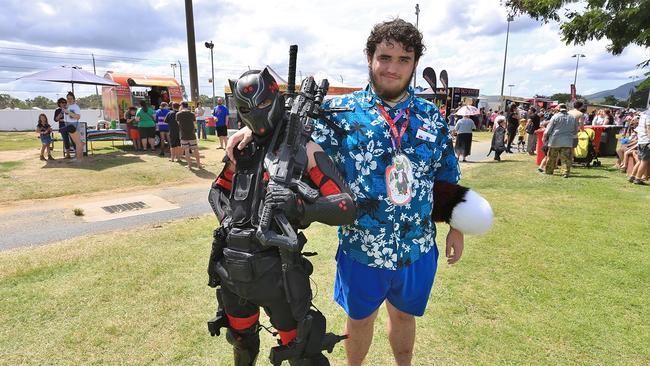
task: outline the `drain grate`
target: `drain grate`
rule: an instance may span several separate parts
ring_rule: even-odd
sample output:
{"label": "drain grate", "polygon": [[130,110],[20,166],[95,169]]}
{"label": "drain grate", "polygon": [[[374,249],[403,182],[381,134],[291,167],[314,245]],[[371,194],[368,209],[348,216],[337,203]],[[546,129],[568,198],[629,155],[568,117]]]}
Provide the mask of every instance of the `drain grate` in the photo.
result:
{"label": "drain grate", "polygon": [[147,204],[141,201],[137,201],[135,202],[131,202],[120,204],[108,206],[103,206],[102,209],[107,212],[111,214],[121,213],[126,212],[139,210],[143,209],[150,208]]}

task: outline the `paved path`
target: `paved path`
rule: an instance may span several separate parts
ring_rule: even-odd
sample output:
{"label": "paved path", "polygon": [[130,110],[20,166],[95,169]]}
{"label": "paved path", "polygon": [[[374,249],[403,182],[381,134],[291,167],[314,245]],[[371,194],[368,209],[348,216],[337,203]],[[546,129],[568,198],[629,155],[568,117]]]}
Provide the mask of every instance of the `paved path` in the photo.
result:
{"label": "paved path", "polygon": [[111,198],[138,196],[144,193],[151,194],[161,197],[181,207],[180,208],[124,218],[98,222],[86,222],[80,217],[74,216],[73,211],[75,204],[64,198],[57,203],[51,204],[41,207],[38,203],[31,206],[0,212],[0,251],[18,247],[35,246],[91,234],[129,229],[134,227],[201,215],[212,212],[207,199],[210,183],[206,182],[202,185],[198,185],[152,189],[146,192],[123,193],[101,198],[97,196],[93,199],[84,201],[99,201]]}
{"label": "paved path", "polygon": [[[135,227],[207,214],[212,212],[207,200],[210,182],[204,184],[187,186],[160,188],[155,188],[145,191],[126,193],[112,194],[103,198],[99,193],[92,198],[83,200],[83,202],[101,201],[115,198],[135,196],[145,194],[153,194],[181,207],[176,209],[99,222],[85,222],[83,218],[74,216],[73,208],[81,202],[63,198],[55,200],[49,200],[45,203],[37,202],[28,206],[21,204],[14,208],[3,209],[0,213],[0,251],[21,247],[35,246],[91,234],[123,230]],[[468,163],[461,164],[461,168],[485,160],[489,147],[489,142],[478,142],[474,141],[472,147],[472,155],[468,157]]]}

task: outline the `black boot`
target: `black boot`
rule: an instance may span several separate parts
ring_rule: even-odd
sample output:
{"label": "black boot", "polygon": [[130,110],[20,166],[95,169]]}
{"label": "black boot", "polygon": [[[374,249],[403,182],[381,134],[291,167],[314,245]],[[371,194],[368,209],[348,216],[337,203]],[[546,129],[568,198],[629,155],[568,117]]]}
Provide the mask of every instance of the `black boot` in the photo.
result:
{"label": "black boot", "polygon": [[260,343],[258,329],[257,325],[256,325],[244,331],[233,331],[232,329],[228,329],[226,336],[228,342],[233,345],[234,357],[234,366],[254,366],[259,352]]}
{"label": "black boot", "polygon": [[292,366],[330,366],[329,360],[321,353],[317,356],[314,356],[309,358],[297,359],[289,360],[289,365]]}

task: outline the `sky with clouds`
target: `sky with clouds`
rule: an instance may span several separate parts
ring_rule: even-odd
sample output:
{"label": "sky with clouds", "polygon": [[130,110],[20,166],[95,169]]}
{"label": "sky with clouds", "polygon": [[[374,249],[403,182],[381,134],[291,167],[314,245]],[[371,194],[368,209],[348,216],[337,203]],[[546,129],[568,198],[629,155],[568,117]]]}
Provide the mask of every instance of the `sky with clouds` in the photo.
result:
{"label": "sky with clouds", "polygon": [[[155,75],[172,75],[171,62],[181,61],[184,81],[189,94],[189,76],[184,4],[182,0],[60,0],[56,2],[29,0],[1,0],[3,10],[0,14],[0,91],[22,99],[43,95],[53,99],[65,93],[69,86],[52,83],[16,80],[20,76],[61,65],[77,65],[92,72],[91,54],[95,53],[97,73],[103,75],[107,70]],[[212,95],[210,53],[203,43],[212,40],[215,44],[214,60],[217,95],[222,94],[227,78],[235,78],[247,69],[270,65],[281,75],[286,76],[289,44],[299,44],[298,69],[302,76],[323,72],[347,85],[364,86],[367,81],[367,64],[363,51],[368,34],[374,24],[398,16],[415,24],[415,2],[349,1],[274,1],[194,0],[195,29],[200,93]],[[630,45],[619,57],[607,54],[607,40],[590,42],[583,46],[568,46],[561,42],[557,24],[543,24],[526,17],[518,17],[511,25],[504,93],[509,94],[511,83],[513,95],[524,96],[568,92],[574,77],[576,59],[571,57],[575,53],[586,54],[579,62],[577,92],[584,95],[616,87],[644,73],[635,66],[650,57],[648,49]],[[418,84],[425,86],[420,72],[426,66],[448,71],[451,86],[479,88],[482,94],[496,95],[500,93],[506,33],[506,11],[497,0],[440,0],[420,3],[419,28],[423,33],[427,49],[420,61]],[[77,96],[93,94],[95,87],[75,86]]]}

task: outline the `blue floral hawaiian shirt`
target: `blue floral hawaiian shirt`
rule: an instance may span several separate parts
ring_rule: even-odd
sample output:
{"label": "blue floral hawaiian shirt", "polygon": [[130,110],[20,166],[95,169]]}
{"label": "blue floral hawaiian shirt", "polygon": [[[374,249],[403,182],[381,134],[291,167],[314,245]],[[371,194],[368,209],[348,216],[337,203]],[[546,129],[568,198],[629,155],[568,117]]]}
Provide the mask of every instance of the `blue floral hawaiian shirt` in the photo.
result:
{"label": "blue floral hawaiian shirt", "polygon": [[[369,86],[364,90],[331,99],[323,103],[324,109],[337,108],[347,108],[355,110],[334,112],[327,115],[330,125],[323,119],[316,122],[312,137],[333,160],[353,191],[358,208],[355,223],[339,228],[340,250],[354,260],[367,266],[393,270],[410,265],[435,246],[436,228],[431,219],[434,180],[440,180],[455,183],[461,178],[458,161],[454,154],[449,128],[435,105],[414,95],[413,89],[409,87],[409,97],[392,108],[383,102]],[[403,205],[395,205],[388,196],[386,178],[386,169],[393,164],[394,156],[398,153],[392,144],[390,128],[376,106],[381,103],[392,119],[400,112],[409,109],[409,124],[401,140],[401,153],[407,156],[412,166],[411,200]],[[400,117],[396,126],[399,132],[406,117]]]}

